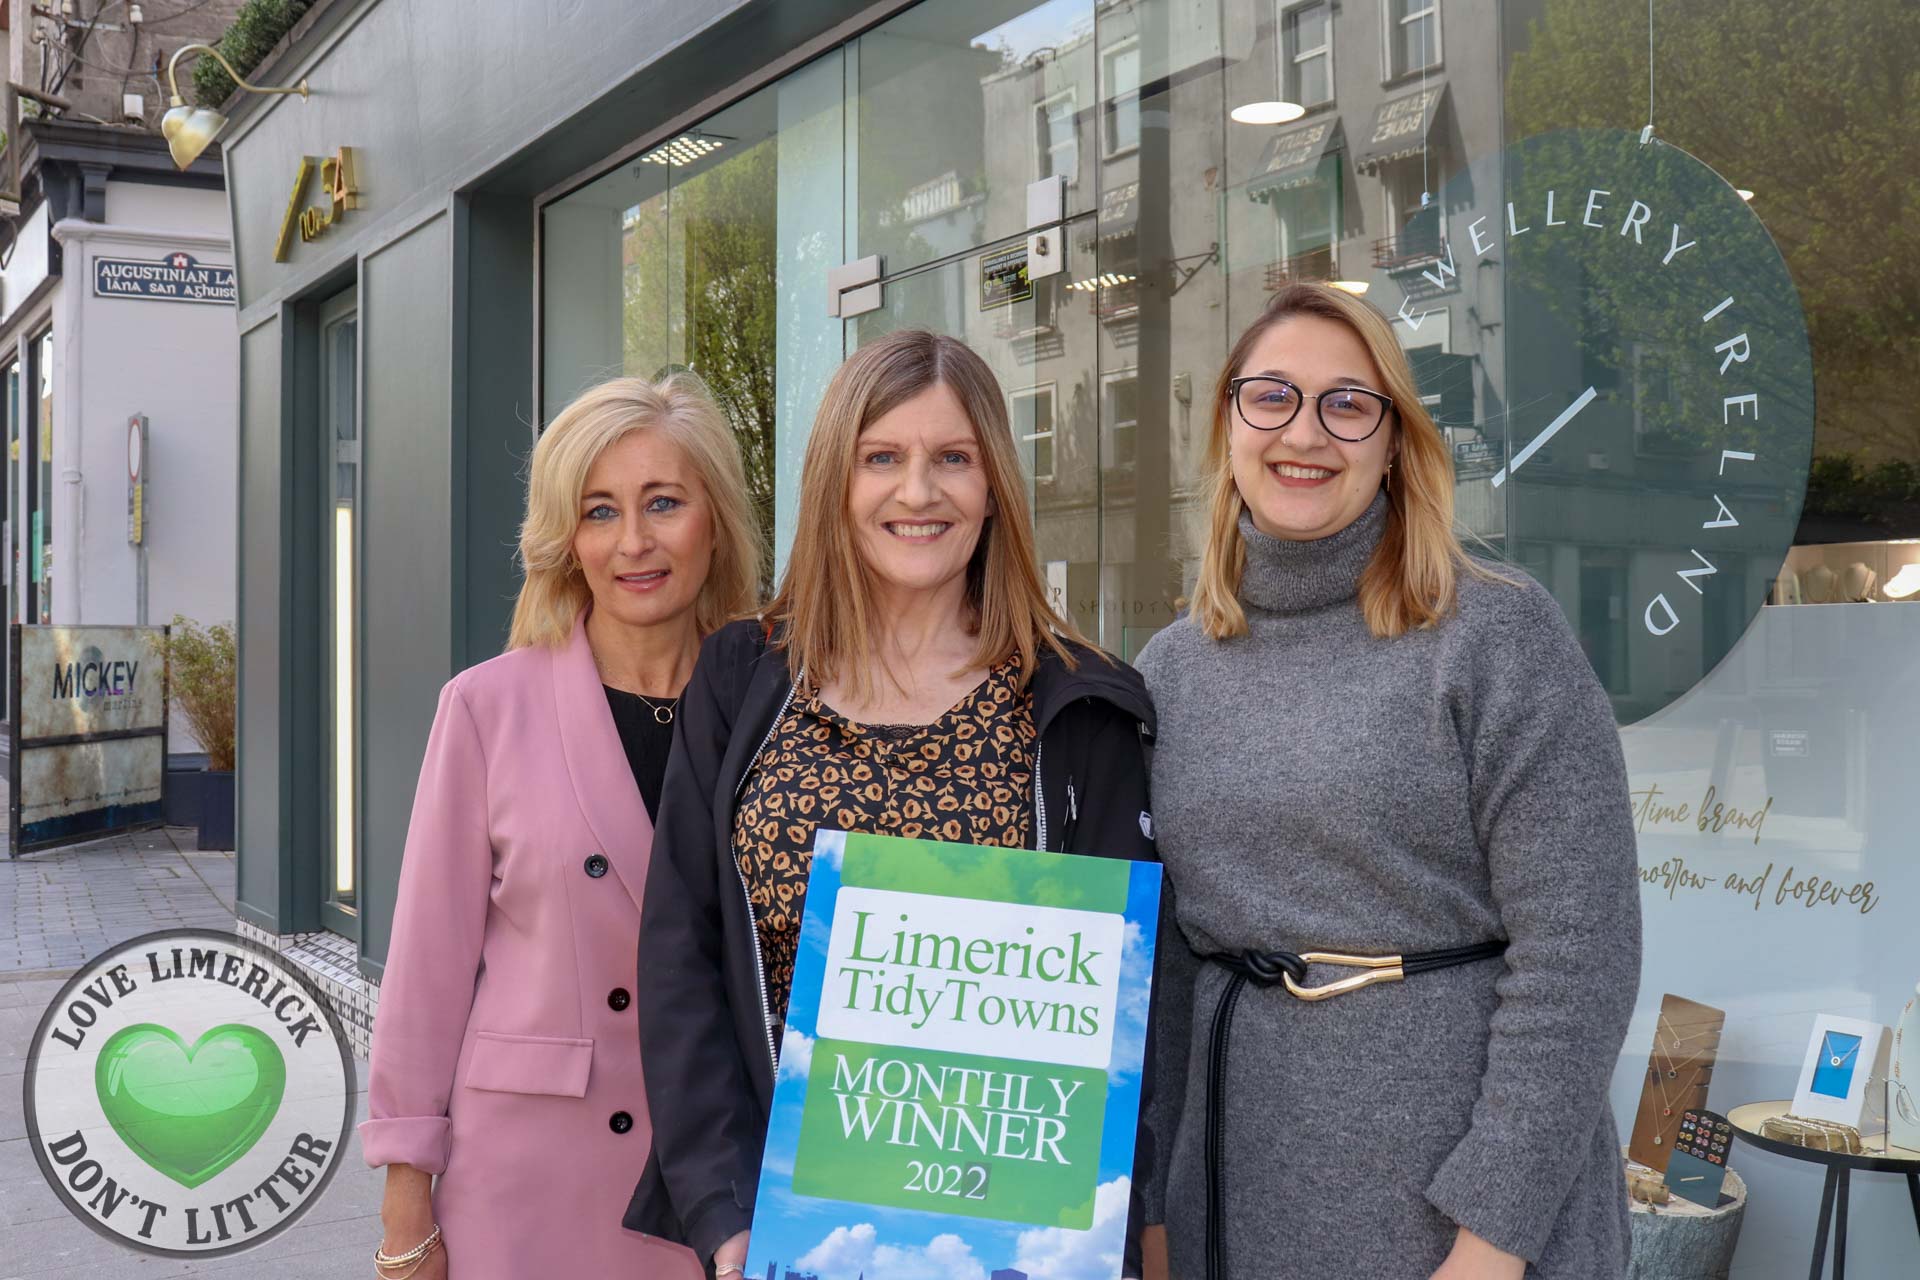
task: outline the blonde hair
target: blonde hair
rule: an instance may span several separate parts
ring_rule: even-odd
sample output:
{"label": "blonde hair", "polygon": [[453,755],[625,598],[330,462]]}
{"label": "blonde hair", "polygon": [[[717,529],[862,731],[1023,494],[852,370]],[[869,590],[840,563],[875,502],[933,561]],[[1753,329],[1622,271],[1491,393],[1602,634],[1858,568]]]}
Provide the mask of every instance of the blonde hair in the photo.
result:
{"label": "blonde hair", "polygon": [[1350,293],[1319,284],[1300,283],[1282,288],[1234,345],[1216,382],[1203,471],[1210,481],[1210,501],[1198,577],[1191,598],[1191,616],[1206,635],[1217,640],[1247,635],[1246,617],[1237,597],[1246,557],[1238,520],[1247,507],[1235,483],[1228,449],[1233,415],[1229,386],[1260,339],[1277,324],[1298,315],[1312,316],[1345,324],[1364,344],[1394,405],[1389,415],[1399,451],[1387,476],[1388,514],[1382,541],[1363,571],[1357,591],[1361,612],[1373,636],[1389,638],[1434,625],[1454,609],[1460,571],[1496,578],[1468,558],[1454,531],[1454,477],[1450,449],[1423,404],[1412,368],[1388,321],[1376,308]]}
{"label": "blonde hair", "polygon": [[977,641],[972,665],[991,668],[1018,653],[1023,682],[1032,675],[1040,646],[1048,647],[1071,667],[1075,662],[1068,643],[1088,644],[1053,608],[1038,570],[1025,485],[1000,385],[982,358],[956,339],[920,330],[904,330],[863,346],[839,368],[827,387],[805,452],[794,540],[784,578],[767,614],[792,667],[817,687],[843,679],[863,698],[875,692],[874,672],[880,661],[874,636],[883,628],[871,581],[848,517],[849,489],[860,433],[872,422],[935,385],[946,386],[959,401],[976,434],[987,479],[991,508],[966,571],[966,598],[973,611]]}
{"label": "blonde hair", "polygon": [[569,641],[577,615],[591,601],[591,592],[572,550],[580,519],[579,504],[589,472],[605,450],[635,431],[656,431],[680,448],[703,486],[712,514],[713,557],[695,607],[697,628],[703,636],[756,605],[759,590],[760,536],[747,498],[741,455],[730,426],[695,376],[679,372],[657,382],[631,377],[614,378],[590,387],[564,408],[545,429],[532,454],[526,513],[520,532],[520,557],[524,571],[507,647],[562,647]]}

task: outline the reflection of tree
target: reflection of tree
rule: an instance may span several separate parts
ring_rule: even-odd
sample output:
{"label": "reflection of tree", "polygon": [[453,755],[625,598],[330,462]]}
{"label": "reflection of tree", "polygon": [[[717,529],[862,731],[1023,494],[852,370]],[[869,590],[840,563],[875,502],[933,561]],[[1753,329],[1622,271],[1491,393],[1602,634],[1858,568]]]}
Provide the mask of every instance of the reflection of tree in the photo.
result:
{"label": "reflection of tree", "polygon": [[[1514,335],[1509,355],[1527,369],[1558,345],[1565,329],[1581,334],[1579,378],[1605,396],[1633,409],[1636,454],[1682,466],[1722,448],[1754,452],[1784,480],[1804,467],[1808,424],[1812,420],[1811,375],[1794,284],[1764,228],[1725,182],[1683,151],[1661,143],[1643,147],[1634,131],[1573,129],[1529,136],[1503,154],[1508,195],[1535,229],[1508,239],[1507,314]],[[1721,374],[1714,340],[1744,333],[1750,358]],[[1736,312],[1717,329],[1703,327],[1702,314],[1724,296],[1722,290],[1738,293]],[[1570,229],[1544,234],[1544,192],[1558,193],[1557,215]],[[1724,396],[1757,394],[1760,413],[1722,412]],[[1637,238],[1620,233],[1636,199],[1648,213]],[[1587,191],[1595,190],[1597,232],[1585,230]],[[1660,265],[1679,222],[1681,246],[1671,266]],[[1743,479],[1753,484],[1765,473],[1757,469]],[[1662,473],[1641,469],[1641,479]]]}
{"label": "reflection of tree", "polygon": [[[1920,452],[1920,259],[1920,224],[1907,213],[1920,203],[1920,94],[1912,90],[1913,49],[1920,46],[1920,7],[1909,0],[1851,0],[1843,15],[1794,0],[1693,0],[1660,8],[1656,28],[1656,116],[1659,134],[1747,189],[1786,258],[1805,311],[1821,392],[1815,446],[1822,453],[1858,453],[1864,466]],[[1512,66],[1507,109],[1515,137],[1574,126],[1632,128],[1645,121],[1647,9],[1639,0],[1544,0],[1543,14]]]}
{"label": "reflection of tree", "polygon": [[[765,534],[773,530],[775,485],[776,241],[776,143],[770,139],[685,178],[676,175],[669,195],[649,202],[629,221],[624,259],[629,265],[624,301],[625,362],[629,372],[655,377],[678,357],[701,378],[734,428],[745,465],[749,499]],[[771,548],[763,543],[763,574],[771,576]]]}
{"label": "reflection of tree", "polygon": [[1815,457],[1809,480],[1801,542],[1879,540],[1920,529],[1920,468],[1902,458],[1868,465],[1849,454],[1832,454]]}

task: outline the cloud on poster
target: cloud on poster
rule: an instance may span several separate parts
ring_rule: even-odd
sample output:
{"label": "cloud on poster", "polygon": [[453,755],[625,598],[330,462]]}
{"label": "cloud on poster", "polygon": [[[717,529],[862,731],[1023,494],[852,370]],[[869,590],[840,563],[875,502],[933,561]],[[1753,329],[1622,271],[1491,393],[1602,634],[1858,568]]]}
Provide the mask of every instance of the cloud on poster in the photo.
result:
{"label": "cloud on poster", "polygon": [[1126,1220],[1130,1198],[1130,1179],[1123,1176],[1097,1187],[1093,1225],[1087,1232],[1057,1228],[1039,1228],[1023,1231],[1018,1239],[1014,1269],[1025,1273],[1032,1280],[1111,1280],[1122,1268]]}
{"label": "cloud on poster", "polygon": [[903,1246],[880,1242],[874,1224],[862,1223],[849,1227],[838,1227],[794,1264],[795,1270],[818,1273],[822,1280],[858,1280],[861,1275],[885,1276],[888,1280],[986,1280],[987,1272],[965,1240],[952,1233],[937,1234],[924,1246]]}
{"label": "cloud on poster", "polygon": [[804,1079],[808,1077],[815,1042],[813,1038],[789,1026],[784,1033],[778,1071],[778,1079]]}

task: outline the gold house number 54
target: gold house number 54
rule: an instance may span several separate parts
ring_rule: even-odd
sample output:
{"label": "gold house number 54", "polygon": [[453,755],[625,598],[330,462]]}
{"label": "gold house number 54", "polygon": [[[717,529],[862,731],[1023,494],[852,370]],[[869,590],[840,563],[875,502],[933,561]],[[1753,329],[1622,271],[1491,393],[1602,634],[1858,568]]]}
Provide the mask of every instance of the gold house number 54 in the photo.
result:
{"label": "gold house number 54", "polygon": [[[276,262],[287,262],[296,228],[302,241],[312,241],[335,224],[346,211],[359,208],[361,192],[357,184],[357,167],[354,147],[342,146],[332,158],[302,157],[283,218],[273,255]],[[328,207],[324,210],[317,206],[301,207],[306,191],[316,166],[320,172],[322,187],[328,199]]]}

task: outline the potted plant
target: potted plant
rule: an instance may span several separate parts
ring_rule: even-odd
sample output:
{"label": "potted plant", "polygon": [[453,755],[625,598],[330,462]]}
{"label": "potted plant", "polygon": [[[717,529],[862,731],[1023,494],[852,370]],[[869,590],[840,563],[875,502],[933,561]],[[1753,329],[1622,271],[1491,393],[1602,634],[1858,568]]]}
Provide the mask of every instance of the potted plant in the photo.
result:
{"label": "potted plant", "polygon": [[171,698],[206,753],[208,766],[197,776],[198,806],[190,811],[199,831],[198,849],[230,850],[235,847],[235,791],[234,787],[237,651],[234,631],[229,624],[217,624],[204,628],[177,613],[167,634],[152,640],[152,648],[165,661]]}

